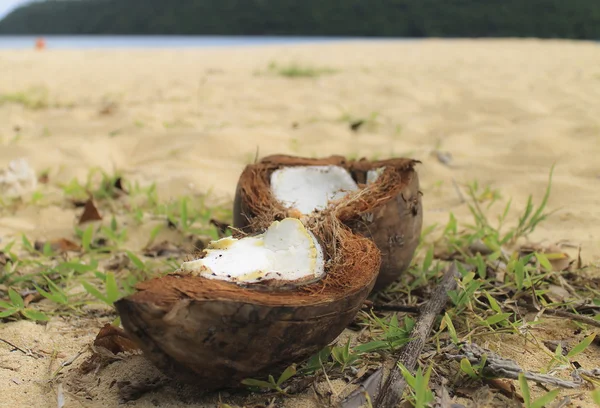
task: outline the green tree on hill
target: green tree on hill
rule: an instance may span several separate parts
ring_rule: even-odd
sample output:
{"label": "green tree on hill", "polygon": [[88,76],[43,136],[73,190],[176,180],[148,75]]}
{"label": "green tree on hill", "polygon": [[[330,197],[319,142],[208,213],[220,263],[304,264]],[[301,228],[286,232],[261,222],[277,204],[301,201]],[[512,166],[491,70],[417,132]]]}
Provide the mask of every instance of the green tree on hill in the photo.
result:
{"label": "green tree on hill", "polygon": [[600,39],[600,0],[313,0],[173,0],[47,0],[32,3],[17,9],[0,21],[0,34],[127,34],[286,35],[424,37],[520,37]]}

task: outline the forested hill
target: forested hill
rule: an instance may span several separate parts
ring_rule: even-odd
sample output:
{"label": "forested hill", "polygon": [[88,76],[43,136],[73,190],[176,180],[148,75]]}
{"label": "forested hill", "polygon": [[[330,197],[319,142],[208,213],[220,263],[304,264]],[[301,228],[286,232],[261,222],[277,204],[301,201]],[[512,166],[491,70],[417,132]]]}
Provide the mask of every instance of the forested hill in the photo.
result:
{"label": "forested hill", "polygon": [[600,39],[600,0],[300,0],[49,0],[32,3],[15,10],[0,21],[0,34],[168,34],[243,35],[289,35],[423,37],[522,37]]}

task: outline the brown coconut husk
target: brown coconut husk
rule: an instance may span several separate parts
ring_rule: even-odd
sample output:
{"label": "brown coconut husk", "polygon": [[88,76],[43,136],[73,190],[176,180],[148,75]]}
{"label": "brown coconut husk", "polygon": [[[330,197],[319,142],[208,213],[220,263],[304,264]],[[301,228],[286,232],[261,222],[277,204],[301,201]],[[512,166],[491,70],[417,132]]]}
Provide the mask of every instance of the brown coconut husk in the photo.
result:
{"label": "brown coconut husk", "polygon": [[281,371],[293,363],[301,362],[333,341],[353,319],[374,285],[380,265],[380,252],[370,240],[353,234],[331,214],[325,214],[318,218],[310,220],[308,227],[321,243],[327,260],[325,277],[316,282],[285,288],[249,284],[243,286],[230,282],[177,273],[141,283],[137,286],[138,292],[115,303],[125,330],[138,344],[148,358],[167,375],[194,384],[203,389],[236,388],[244,378],[258,378]]}
{"label": "brown coconut husk", "polygon": [[[260,230],[266,227],[270,222],[288,217],[303,217],[294,209],[288,209],[275,199],[270,189],[270,177],[273,171],[283,167],[302,166],[335,165],[347,169],[362,190],[352,193],[335,203],[335,213],[338,219],[350,227],[353,232],[363,235],[373,240],[381,251],[382,257],[381,269],[374,290],[380,290],[394,281],[409,267],[419,242],[422,225],[422,203],[418,175],[414,168],[418,161],[405,158],[397,158],[377,161],[361,160],[348,160],[341,156],[334,156],[314,159],[282,155],[274,155],[263,158],[260,162],[246,166],[238,182],[234,204],[234,227],[244,231]],[[373,184],[365,185],[367,172],[382,167],[387,168]]]}

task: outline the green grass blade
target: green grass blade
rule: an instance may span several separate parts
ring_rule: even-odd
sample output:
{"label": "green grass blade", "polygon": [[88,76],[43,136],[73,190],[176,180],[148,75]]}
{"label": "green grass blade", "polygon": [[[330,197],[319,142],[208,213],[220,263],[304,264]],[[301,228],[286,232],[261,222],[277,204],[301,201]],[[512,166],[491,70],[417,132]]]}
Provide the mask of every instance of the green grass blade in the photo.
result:
{"label": "green grass blade", "polygon": [[263,388],[269,389],[273,389],[273,385],[269,382],[255,379],[245,379],[240,382],[243,384],[249,386]]}
{"label": "green grass blade", "polygon": [[24,308],[24,304],[23,300],[19,294],[14,290],[11,287],[8,292],[10,300],[11,300],[13,306],[20,309]]}
{"label": "green grass blade", "polygon": [[141,261],[141,259],[131,252],[130,251],[126,251],[126,253],[128,257],[137,269],[144,271],[146,268],[146,267],[143,261]]}
{"label": "green grass blade", "polygon": [[91,250],[91,245],[93,237],[93,228],[90,224],[84,231],[81,240],[82,238],[82,246],[85,252],[90,252]]}
{"label": "green grass blade", "polygon": [[522,395],[524,400],[524,404],[525,408],[531,408],[531,401],[530,390],[526,379],[523,373],[520,373],[518,377]]}
{"label": "green grass blade", "polygon": [[10,308],[3,311],[0,311],[0,318],[4,318],[12,315],[18,313],[19,309],[14,308]]}
{"label": "green grass blade", "polygon": [[290,378],[296,374],[296,368],[295,364],[290,365],[292,366],[287,367],[285,371],[282,373],[278,379],[276,384],[279,386]]}
{"label": "green grass blade", "polygon": [[567,357],[570,358],[575,356],[579,354],[585,350],[592,342],[596,336],[595,332],[594,334],[588,336],[583,340],[575,346],[567,353]]}
{"label": "green grass blade", "polygon": [[21,310],[21,312],[27,319],[37,321],[49,321],[49,317],[43,313],[42,312],[31,309],[25,309]]}
{"label": "green grass blade", "polygon": [[105,281],[106,289],[106,293],[109,303],[113,303],[119,299],[121,295],[115,276],[113,272],[106,272],[106,283]]}
{"label": "green grass blade", "polygon": [[87,282],[83,281],[82,284],[85,290],[90,294],[99,300],[107,304],[112,304],[112,302],[110,302],[106,296],[105,296],[96,288]]}
{"label": "green grass blade", "polygon": [[531,408],[543,408],[555,400],[558,395],[560,391],[559,389],[555,389],[555,390],[550,391],[544,395],[535,400],[531,405]]}

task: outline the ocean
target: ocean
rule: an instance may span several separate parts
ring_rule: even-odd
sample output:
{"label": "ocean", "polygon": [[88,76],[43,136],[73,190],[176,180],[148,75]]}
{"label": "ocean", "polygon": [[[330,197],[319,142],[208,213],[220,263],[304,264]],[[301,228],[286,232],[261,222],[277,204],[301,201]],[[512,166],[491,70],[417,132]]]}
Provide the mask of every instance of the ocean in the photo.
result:
{"label": "ocean", "polygon": [[135,48],[187,48],[210,47],[234,47],[280,45],[310,43],[345,42],[352,41],[371,41],[376,42],[406,40],[402,38],[328,37],[302,37],[280,36],[150,36],[115,36],[109,35],[105,36],[95,35],[69,36],[0,36],[0,49],[29,49],[34,48],[37,39],[41,37],[45,40],[46,48],[51,49]]}

